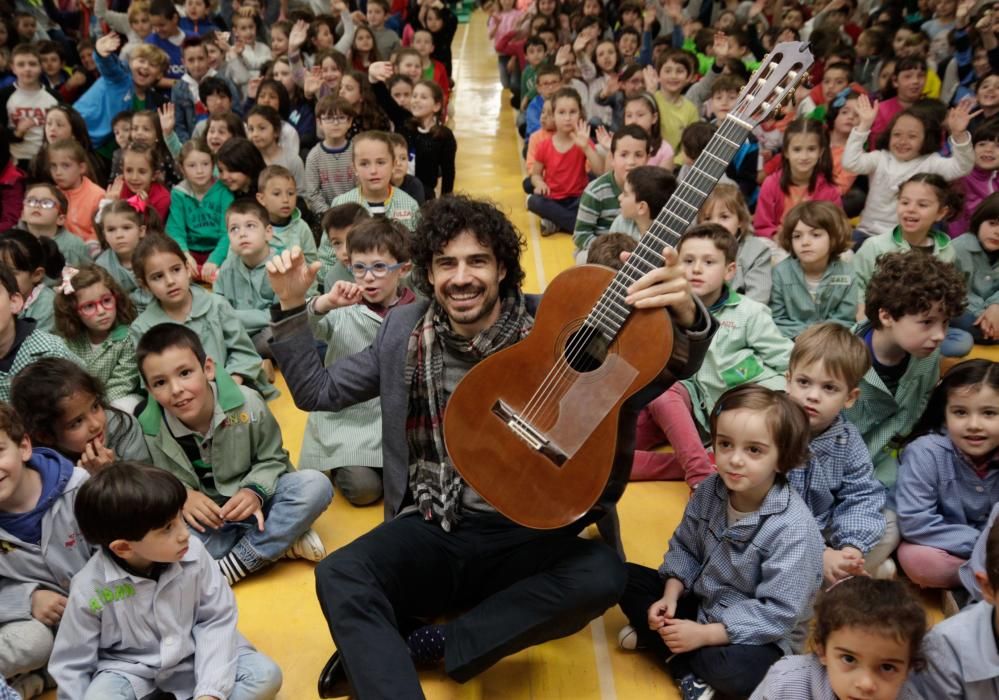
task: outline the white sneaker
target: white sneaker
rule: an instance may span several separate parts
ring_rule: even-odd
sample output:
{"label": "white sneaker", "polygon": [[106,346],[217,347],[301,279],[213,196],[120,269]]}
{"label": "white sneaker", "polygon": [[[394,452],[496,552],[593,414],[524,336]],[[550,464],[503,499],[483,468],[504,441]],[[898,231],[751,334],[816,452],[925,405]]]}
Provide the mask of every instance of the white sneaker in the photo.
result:
{"label": "white sneaker", "polygon": [[629,625],[625,625],[619,632],[618,637],[618,644],[621,649],[630,651],[638,649],[638,637],[637,632],[633,626]]}
{"label": "white sneaker", "polygon": [[879,580],[894,580],[897,575],[897,568],[893,560],[889,557],[876,568],[872,575],[873,578]]}
{"label": "white sneaker", "polygon": [[557,233],[559,229],[556,223],[546,218],[540,218],[540,236],[546,237]]}
{"label": "white sneaker", "polygon": [[290,559],[303,559],[314,562],[320,562],[326,555],[326,549],[319,535],[314,530],[309,529],[299,537],[289,549],[285,552],[284,557]]}

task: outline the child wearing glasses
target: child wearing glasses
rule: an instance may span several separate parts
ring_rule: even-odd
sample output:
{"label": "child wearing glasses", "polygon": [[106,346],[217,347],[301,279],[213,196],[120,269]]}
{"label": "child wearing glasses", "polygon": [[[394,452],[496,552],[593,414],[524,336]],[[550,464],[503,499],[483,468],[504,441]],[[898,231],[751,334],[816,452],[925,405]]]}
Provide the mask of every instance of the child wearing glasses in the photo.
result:
{"label": "child wearing glasses", "polygon": [[[268,210],[259,202],[246,198],[237,201],[230,205],[225,216],[230,253],[220,268],[212,290],[221,295],[229,302],[261,357],[267,360],[272,359],[268,344],[270,333],[269,325],[270,319],[269,309],[277,300],[271,287],[266,270],[266,262],[283,248],[276,241]],[[271,169],[281,166],[269,166],[264,172]]]}
{"label": "child wearing glasses", "polygon": [[91,261],[86,244],[78,237],[69,232],[65,227],[66,214],[68,201],[64,194],[53,184],[42,182],[30,185],[26,190],[20,227],[28,231],[38,238],[49,238],[54,241],[62,254],[67,265],[78,267]]}
{"label": "child wearing glasses", "polygon": [[100,266],[90,264],[79,268],[65,268],[61,284],[55,289],[54,311],[56,332],[65,339],[67,346],[81,359],[92,375],[99,379],[109,401],[122,410],[131,411],[139,402],[139,378],[135,357],[135,344],[129,333],[129,327],[137,315],[135,307],[128,295],[108,272]]}
{"label": "child wearing glasses", "polygon": [[[371,345],[387,313],[393,308],[416,300],[414,292],[401,284],[411,268],[408,230],[401,224],[388,218],[376,217],[357,224],[346,237],[349,266],[355,281],[336,281],[326,294],[312,298],[308,304],[308,318],[314,337],[329,344],[325,360],[329,365],[346,356],[360,351]],[[335,413],[316,411],[309,412],[299,460],[299,467],[332,472],[333,481],[350,503],[360,506],[375,502],[382,497],[382,478],[381,417],[379,401],[375,398]]]}
{"label": "child wearing glasses", "polygon": [[330,209],[332,200],[354,188],[355,182],[349,133],[357,114],[357,109],[346,100],[334,95],[328,95],[319,100],[315,112],[324,138],[309,151],[305,166],[306,172],[305,197],[310,207],[318,216]]}

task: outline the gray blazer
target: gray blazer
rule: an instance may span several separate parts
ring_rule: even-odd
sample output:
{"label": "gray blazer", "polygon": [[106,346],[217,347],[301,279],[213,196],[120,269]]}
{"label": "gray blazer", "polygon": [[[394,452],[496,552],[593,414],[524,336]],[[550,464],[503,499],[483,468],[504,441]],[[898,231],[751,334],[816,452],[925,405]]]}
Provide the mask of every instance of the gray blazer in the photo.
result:
{"label": "gray blazer", "polygon": [[[398,514],[408,498],[409,459],[405,425],[408,412],[408,389],[404,380],[409,337],[426,312],[430,301],[418,301],[396,308],[387,315],[372,345],[356,354],[342,358],[326,368],[315,348],[305,310],[272,324],[273,334],[271,349],[282,371],[297,407],[303,410],[335,411],[380,396],[382,416],[382,440],[385,519],[391,519]],[[698,369],[718,325],[695,296],[698,309],[697,331],[674,331],[674,350],[667,369],[676,378],[688,378]],[[618,454],[630,459],[633,452],[635,419],[638,409],[667,388],[661,384],[647,387],[622,415]],[[532,315],[536,313],[541,296],[527,295],[527,309]],[[609,489],[604,498],[611,503],[619,497],[623,487],[623,483],[616,489]]]}

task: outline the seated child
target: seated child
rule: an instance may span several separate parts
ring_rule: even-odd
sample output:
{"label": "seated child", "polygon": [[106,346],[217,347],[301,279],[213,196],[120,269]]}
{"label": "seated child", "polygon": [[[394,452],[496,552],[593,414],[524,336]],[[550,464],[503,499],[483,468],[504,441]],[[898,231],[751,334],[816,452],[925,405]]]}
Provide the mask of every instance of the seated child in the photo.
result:
{"label": "seated child", "polygon": [[730,286],[738,293],[765,304],[769,304],[771,297],[773,262],[773,250],[766,240],[755,235],[752,226],[752,218],[743,195],[739,188],[733,184],[720,183],[710,192],[698,214],[697,223],[716,223],[729,230],[738,242],[738,253],[736,259],[736,273]]}
{"label": "seated child", "polygon": [[389,138],[392,143],[395,156],[392,175],[392,185],[407,193],[421,206],[426,200],[426,193],[423,183],[415,175],[415,158],[410,154],[408,143],[404,135],[394,132],[389,132]]}
{"label": "seated child", "polygon": [[580,200],[573,235],[576,263],[587,262],[586,250],[598,236],[609,233],[610,226],[620,211],[619,198],[629,172],[647,163],[649,152],[649,135],[640,127],[633,125],[624,127],[614,134],[611,144],[610,170],[592,181],[587,185]]}
{"label": "seated child", "polygon": [[587,251],[587,263],[606,266],[619,271],[624,265],[621,259],[621,252],[632,252],[637,246],[637,241],[631,236],[621,233],[607,233],[595,239]]}
{"label": "seated child", "polygon": [[77,699],[171,697],[243,697],[269,700],[275,697],[283,681],[279,667],[254,649],[237,630],[237,610],[234,596],[200,541],[191,537],[182,515],[187,495],[179,479],[153,466],[132,462],[119,462],[89,479],[76,496],[75,509],[80,530],[88,541],[99,548],[74,578],[49,667],[61,697]]}
{"label": "seated child", "polygon": [[0,444],[5,455],[4,478],[0,483],[0,540],[3,554],[0,558],[0,599],[3,603],[0,625],[0,677],[6,677],[25,699],[41,694],[46,666],[52,648],[55,630],[62,617],[71,578],[85,565],[93,550],[81,535],[73,511],[73,503],[87,474],[52,450],[43,447],[33,448],[20,418],[8,404],[0,402]]}
{"label": "seated child", "polygon": [[[969,595],[969,601],[974,602],[983,600],[978,574],[986,572],[986,551],[988,539],[996,521],[999,517],[999,503],[995,503],[987,522],[977,540],[969,560],[959,568],[958,575],[965,590]],[[965,597],[953,592],[955,599]]]}
{"label": "seated child", "polygon": [[[171,191],[162,183],[155,179],[162,165],[160,154],[156,148],[145,143],[138,142],[134,139],[122,149],[122,175],[114,180],[107,190],[107,200],[121,199],[126,201],[130,200],[140,208],[144,205],[154,210],[162,222],[169,226],[168,219],[172,203]],[[101,206],[106,205],[106,200],[102,200]]]}
{"label": "seated child", "polygon": [[37,238],[30,233],[20,229],[11,229],[0,235],[0,261],[13,272],[24,304],[19,317],[34,320],[38,329],[48,332],[54,332],[54,303],[55,293],[46,282],[46,276],[50,279],[59,279],[64,270],[64,260],[54,240]]}
{"label": "seated child", "polygon": [[24,368],[12,382],[11,404],[24,418],[25,428],[34,443],[55,450],[75,464],[93,474],[119,460],[151,461],[143,434],[134,416],[112,405],[99,379],[82,367],[64,358],[42,358]]}
{"label": "seated child", "polygon": [[105,190],[93,182],[86,174],[88,170],[86,150],[75,140],[66,139],[52,143],[49,147],[49,163],[51,179],[69,201],[66,211],[65,228],[90,245],[89,250],[93,253],[97,251],[94,223],[101,201],[105,196]]}
{"label": "seated child", "polygon": [[273,229],[273,246],[280,251],[298,246],[309,263],[318,260],[318,252],[312,231],[296,206],[296,184],[291,172],[279,165],[270,165],[261,172],[258,179],[257,201],[264,207],[269,217],[269,222]]}
{"label": "seated child", "polygon": [[[348,259],[355,282],[336,281],[325,295],[314,297],[308,305],[310,326],[315,338],[328,344],[325,361],[328,366],[338,359],[362,350],[372,344],[385,316],[392,308],[415,301],[416,297],[412,290],[399,284],[410,269],[408,231],[398,223],[377,218],[356,225],[347,236]],[[333,482],[353,505],[366,505],[377,501],[382,495],[381,413],[379,400],[374,398],[334,413],[315,411],[309,412],[299,460],[300,467],[332,472]]]}
{"label": "seated child", "polygon": [[620,212],[611,224],[609,233],[626,233],[637,241],[646,233],[669,200],[677,186],[677,180],[670,171],[657,166],[640,166],[627,173],[622,190],[618,197]]}
{"label": "seated child", "polygon": [[225,215],[231,251],[220,269],[212,290],[226,299],[249,336],[257,352],[264,358],[271,359],[268,342],[271,336],[269,328],[270,320],[269,309],[277,300],[271,287],[266,270],[266,262],[281,250],[272,246],[273,228],[269,221],[267,210],[259,203],[249,199],[241,199],[230,205]]}
{"label": "seated child", "polygon": [[[949,319],[958,315],[964,307],[965,287],[962,275],[953,265],[916,251],[884,254],[878,261],[866,293],[865,304],[869,320],[857,325],[854,331],[865,343],[871,356],[872,366],[860,383],[860,397],[855,404],[845,410],[846,417],[862,434],[872,457],[876,477],[889,489],[895,484],[898,465],[896,436],[907,434],[922,414],[939,375],[940,347],[946,335]],[[894,503],[889,495],[889,512],[885,514],[889,530],[895,527]]]}
{"label": "seated child", "polygon": [[28,231],[39,238],[43,237],[53,239],[63,256],[65,264],[77,267],[92,260],[85,242],[64,228],[68,203],[66,196],[53,184],[42,182],[29,185],[25,191],[24,206],[20,228]]}
{"label": "seated child", "polygon": [[139,378],[134,356],[135,346],[129,334],[129,326],[137,314],[133,303],[107,271],[97,265],[89,264],[79,269],[69,268],[56,292],[55,306],[55,326],[58,334],[64,338],[68,348],[80,358],[88,369],[101,383],[109,400],[128,412],[139,404]]}
{"label": "seated child", "polygon": [[778,263],[773,271],[773,287],[770,307],[776,324],[783,335],[792,339],[812,325],[826,321],[832,321],[850,328],[854,323],[857,305],[856,291],[850,262],[840,258],[851,247],[851,231],[849,222],[840,208],[828,202],[808,201],[794,206],[785,217],[775,241],[791,255]]}
{"label": "seated child", "polygon": [[23,301],[14,272],[7,266],[0,263],[0,401],[10,401],[11,381],[25,366],[43,357],[60,357],[80,362],[68,349],[63,340],[59,337],[37,329],[34,319],[21,318],[17,317],[23,306]]}
{"label": "seated child", "polygon": [[323,235],[318,252],[321,265],[318,277],[322,282],[324,289],[331,290],[334,283],[341,280],[349,282],[354,281],[347,252],[346,239],[353,227],[372,217],[361,204],[351,202],[333,207],[323,215],[322,224]]}
{"label": "seated child", "polygon": [[997,170],[999,170],[999,119],[992,119],[972,131],[972,141],[975,157],[975,165],[970,173],[961,180],[960,185],[965,197],[964,208],[951,220],[948,231],[951,237],[956,238],[971,230],[970,221],[972,214],[981,203],[991,195],[999,191],[999,182],[997,182]]}
{"label": "seated child", "polygon": [[319,472],[294,470],[283,444],[279,425],[258,393],[237,383],[207,355],[195,331],[175,323],[161,323],[143,335],[137,346],[137,362],[151,399],[139,417],[154,464],[179,478],[188,492],[181,504],[183,515],[231,585],[283,557],[320,561],[327,551],[311,526],[333,498],[331,482]]}
{"label": "seated child", "polygon": [[971,216],[969,231],[953,240],[953,245],[957,265],[964,275],[967,283],[967,307],[965,313],[950,322],[952,326],[969,332],[976,344],[992,345],[999,341],[999,258],[996,254],[999,250],[999,191],[985,198]]}
{"label": "seated child", "polygon": [[921,695],[916,690],[918,676],[912,677],[925,657],[920,647],[927,627],[926,615],[919,600],[904,583],[855,576],[834,585],[820,595],[815,610],[815,626],[812,636],[813,654],[786,657],[774,664],[749,700],[816,700],[832,698],[877,698],[881,700],[923,700],[940,695]]}
{"label": "seated child", "polygon": [[310,208],[318,215],[325,213],[335,198],[353,188],[355,179],[351,158],[351,149],[347,134],[356,116],[356,109],[348,102],[334,95],[328,95],[320,100],[316,108],[316,116],[324,139],[316,144],[309,153],[305,163],[306,179],[304,196]]}
{"label": "seated child", "polygon": [[185,179],[170,191],[170,216],[166,223],[165,232],[180,245],[189,266],[198,271],[200,277],[209,282],[213,280],[218,268],[226,258],[227,248],[225,244],[226,234],[224,213],[235,197],[214,174],[215,158],[208,146],[202,140],[191,140],[184,144],[176,160]]}
{"label": "seated child", "polygon": [[958,570],[969,558],[988,520],[993,504],[999,501],[999,470],[995,465],[995,451],[999,443],[999,421],[994,420],[999,411],[999,365],[983,358],[962,362],[952,367],[935,387],[923,415],[910,434],[909,442],[901,453],[895,497],[902,542],[899,546],[898,558],[909,579],[923,587],[953,589],[961,586]]}
{"label": "seated child", "polygon": [[[676,383],[641,410],[636,431],[636,449],[631,476],[633,480],[660,479],[684,479],[694,488],[714,471],[702,441],[702,431],[706,432],[710,411],[725,390],[750,382],[779,390],[783,390],[792,344],[777,329],[766,306],[731,291],[727,284],[735,274],[736,241],[732,234],[718,224],[699,224],[685,231],[678,248],[679,258],[692,289],[720,324],[698,372],[690,379]],[[672,453],[647,451],[665,439],[674,448]]]}
{"label": "seated child", "polygon": [[352,162],[358,183],[356,187],[336,197],[331,204],[331,208],[348,203],[360,204],[372,215],[380,214],[400,222],[411,230],[415,228],[419,215],[419,205],[411,196],[392,185],[391,180],[395,158],[393,144],[388,133],[381,131],[365,131],[354,137],[352,144]]}
{"label": "seated child", "polygon": [[805,461],[810,430],[804,410],[785,394],[750,383],[723,394],[711,416],[711,435],[719,474],[709,476],[693,494],[658,571],[629,562],[629,580],[619,605],[630,623],[618,635],[622,649],[647,649],[665,663],[685,698],[713,697],[714,692],[743,697],[752,692],[772,664],[792,649],[788,639],[796,626],[810,615],[812,599],[821,584],[823,540],[813,516],[785,476]]}
{"label": "seated child", "polygon": [[896,537],[885,538],[885,519],[882,513],[886,500],[885,488],[874,476],[870,455],[858,430],[842,416],[842,410],[853,405],[859,396],[859,383],[871,366],[866,346],[844,326],[829,322],[811,326],[797,337],[790,357],[787,394],[803,406],[808,416],[811,435],[808,460],[803,468],[792,471],[787,478],[809,506],[827,542],[824,557],[824,579],[828,585],[850,576],[873,575],[877,578],[893,578],[896,569],[889,558],[897,543]]}
{"label": "seated child", "polygon": [[106,249],[94,260],[96,264],[106,270],[129,296],[135,306],[137,313],[141,314],[152,299],[152,295],[137,283],[132,265],[133,254],[140,240],[146,233],[148,226],[154,222],[158,229],[158,216],[148,207],[145,212],[141,212],[131,203],[119,199],[107,204],[101,209],[97,231],[99,243]]}
{"label": "seated child", "polygon": [[262,367],[262,360],[230,304],[220,295],[211,293],[196,285],[192,285],[189,272],[182,252],[177,243],[167,236],[151,234],[141,240],[133,256],[133,267],[138,282],[152,294],[153,299],[132,324],[130,330],[134,340],[138,341],[147,330],[160,323],[181,323],[195,331],[201,339],[209,356],[238,383],[248,383],[268,399],[275,397],[278,392],[268,380]]}
{"label": "seated child", "polygon": [[933,627],[926,637],[922,650],[927,664],[914,678],[914,684],[925,698],[984,700],[999,696],[999,664],[996,659],[996,629],[999,629],[999,614],[996,606],[999,599],[999,528],[992,528],[985,546],[986,554],[984,571],[975,573],[984,599]]}

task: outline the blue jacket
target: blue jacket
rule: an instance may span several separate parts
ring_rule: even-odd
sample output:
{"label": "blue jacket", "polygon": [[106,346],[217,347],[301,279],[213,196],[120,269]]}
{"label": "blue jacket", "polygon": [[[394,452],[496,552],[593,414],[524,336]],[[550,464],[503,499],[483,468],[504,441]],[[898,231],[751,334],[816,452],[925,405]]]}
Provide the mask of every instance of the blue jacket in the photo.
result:
{"label": "blue jacket", "polygon": [[999,501],[999,468],[993,466],[983,480],[974,470],[971,465],[946,434],[927,434],[913,441],[902,453],[895,493],[898,521],[902,537],[906,541],[943,550],[962,558],[968,558],[988,520],[993,504]]}
{"label": "blue jacket", "polygon": [[824,432],[813,438],[809,445],[810,456],[805,467],[791,470],[787,475],[788,481],[802,497],[814,515],[817,524],[831,546],[836,549],[852,546],[864,553],[869,552],[883,535],[885,528],[884,508],[886,500],[886,489],[873,475],[873,464],[865,443],[857,428],[840,415]]}
{"label": "blue jacket", "polygon": [[786,654],[790,652],[789,637],[799,622],[811,615],[811,603],[821,584],[824,540],[808,507],[789,484],[774,483],[760,508],[729,527],[727,517],[729,494],[720,477],[715,473],[702,482],[689,501],[682,520],[673,535],[659,573],[664,578],[676,578],[683,582],[685,591],[692,593],[699,599],[698,622],[703,624],[719,622],[725,625],[731,644],[758,645],[777,643]]}
{"label": "blue jacket", "polygon": [[525,110],[525,117],[526,129],[525,138],[529,138],[533,133],[541,128],[541,115],[544,104],[544,98],[538,94],[528,105]]}
{"label": "blue jacket", "polygon": [[979,601],[984,598],[975,575],[977,572],[986,573],[986,553],[988,536],[997,519],[999,519],[999,503],[996,503],[993,508],[986,524],[977,540],[969,560],[962,565],[959,570],[959,576],[963,585],[970,592],[972,601]]}
{"label": "blue jacket", "polygon": [[[120,61],[116,55],[102,57],[95,50],[94,57],[101,76],[87,92],[77,100],[74,106],[85,121],[95,149],[99,148],[113,135],[111,126],[113,117],[121,111],[131,111],[133,98],[132,78],[130,68]],[[156,110],[163,102],[163,97],[155,90],[150,88],[147,92],[147,108]]]}
{"label": "blue jacket", "polygon": [[170,39],[163,39],[154,32],[145,38],[145,42],[161,49],[166,53],[169,59],[169,64],[164,77],[176,80],[181,79],[186,72],[183,66],[181,45],[175,43]]}

